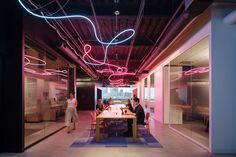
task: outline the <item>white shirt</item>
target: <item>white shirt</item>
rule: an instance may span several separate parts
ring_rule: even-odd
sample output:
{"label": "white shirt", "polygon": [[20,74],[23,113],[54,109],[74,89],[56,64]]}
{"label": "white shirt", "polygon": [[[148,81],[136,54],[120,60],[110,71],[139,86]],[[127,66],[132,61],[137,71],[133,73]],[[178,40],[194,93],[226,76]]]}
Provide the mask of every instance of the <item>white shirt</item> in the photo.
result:
{"label": "white shirt", "polygon": [[69,107],[75,108],[76,106],[75,107],[76,103],[76,99],[74,98],[72,99],[68,99],[67,102],[68,106],[66,107],[71,108]]}

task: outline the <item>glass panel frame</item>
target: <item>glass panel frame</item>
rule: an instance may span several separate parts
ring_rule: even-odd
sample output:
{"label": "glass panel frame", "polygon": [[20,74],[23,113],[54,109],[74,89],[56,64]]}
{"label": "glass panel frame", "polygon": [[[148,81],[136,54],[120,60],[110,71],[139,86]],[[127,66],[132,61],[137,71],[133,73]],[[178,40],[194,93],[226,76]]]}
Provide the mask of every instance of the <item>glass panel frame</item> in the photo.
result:
{"label": "glass panel frame", "polygon": [[37,46],[37,44],[32,42],[27,38],[24,45],[25,49],[24,72],[24,89],[25,110],[24,114],[25,128],[25,148],[35,143],[56,131],[64,127],[64,118],[66,105],[65,102],[67,98],[68,90],[67,91],[68,83],[67,85],[69,63],[65,59],[59,56],[55,56],[42,48]]}
{"label": "glass panel frame", "polygon": [[189,137],[195,141],[199,143],[208,148],[209,146],[209,69],[209,37],[206,37],[182,53],[174,59],[170,61],[169,66],[169,79],[170,77],[169,86],[169,97],[170,101],[169,112],[169,127]]}

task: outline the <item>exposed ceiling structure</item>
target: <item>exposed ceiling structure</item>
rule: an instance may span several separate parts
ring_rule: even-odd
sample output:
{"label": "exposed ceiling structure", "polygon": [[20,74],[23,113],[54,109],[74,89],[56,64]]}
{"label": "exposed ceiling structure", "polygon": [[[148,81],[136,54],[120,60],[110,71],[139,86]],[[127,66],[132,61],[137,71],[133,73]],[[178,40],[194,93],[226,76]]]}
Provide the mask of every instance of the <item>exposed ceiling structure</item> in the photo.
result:
{"label": "exposed ceiling structure", "polygon": [[[82,15],[88,18],[94,23],[99,39],[108,43],[119,33],[127,29],[133,29],[136,33],[131,37],[131,32],[126,32],[117,37],[113,42],[118,42],[130,37],[130,39],[119,44],[102,44],[97,40],[92,27],[88,20],[81,18],[47,19],[38,19],[26,13],[25,16],[25,33],[34,38],[43,45],[52,49],[58,52],[69,59],[73,63],[79,65],[77,77],[90,77],[104,84],[111,84],[115,80],[119,80],[117,84],[129,84],[137,80],[139,75],[145,72],[145,66],[155,53],[159,53],[177,32],[181,29],[195,16],[203,11],[212,2],[209,0],[192,2],[187,7],[186,1],[180,0],[95,0],[52,0],[30,1],[26,0],[22,2],[35,14],[51,17],[57,16],[78,15]],[[91,46],[90,57],[85,56],[87,51],[90,47],[85,47],[86,43]],[[93,65],[93,64],[102,62],[107,64]],[[36,28],[31,28],[33,24]],[[119,73],[117,75],[110,75]],[[196,11],[197,6],[198,10]]]}

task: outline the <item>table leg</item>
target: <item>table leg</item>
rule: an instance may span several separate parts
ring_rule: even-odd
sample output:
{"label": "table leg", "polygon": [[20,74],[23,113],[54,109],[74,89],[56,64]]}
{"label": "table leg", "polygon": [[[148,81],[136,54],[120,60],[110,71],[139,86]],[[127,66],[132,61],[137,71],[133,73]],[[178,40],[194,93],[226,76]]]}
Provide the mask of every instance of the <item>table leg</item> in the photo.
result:
{"label": "table leg", "polygon": [[100,119],[98,117],[96,120],[96,142],[99,142],[100,138],[100,124],[99,126],[100,122]]}
{"label": "table leg", "polygon": [[135,118],[133,118],[133,127],[132,125],[133,129],[132,128],[133,131],[133,142],[136,142],[137,132],[137,119]]}

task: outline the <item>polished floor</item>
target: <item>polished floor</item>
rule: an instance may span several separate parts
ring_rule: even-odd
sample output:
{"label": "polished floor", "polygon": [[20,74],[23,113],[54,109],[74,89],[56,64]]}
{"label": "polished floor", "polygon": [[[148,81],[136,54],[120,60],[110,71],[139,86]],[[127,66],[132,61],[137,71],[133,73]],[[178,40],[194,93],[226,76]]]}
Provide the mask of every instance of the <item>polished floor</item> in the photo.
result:
{"label": "polished floor", "polygon": [[18,154],[0,154],[0,157],[73,157],[77,156],[82,157],[94,157],[92,156],[101,157],[146,157],[150,156],[167,157],[231,157],[236,155],[219,155],[211,154],[197,145],[187,140],[164,125],[164,126],[152,120],[151,123],[151,132],[163,146],[163,148],[119,148],[121,147],[113,148],[109,148],[105,147],[101,148],[71,148],[70,146],[78,137],[82,135],[85,130],[90,128],[90,121],[89,112],[79,112],[79,124],[77,130],[73,131],[71,134],[67,134],[65,129],[59,132],[25,151],[24,153]]}
{"label": "polished floor", "polygon": [[25,147],[27,147],[40,139],[44,138],[45,136],[49,135],[58,130],[64,127],[64,122],[60,121],[56,122],[52,122],[48,121],[49,122],[32,123],[25,123]]}
{"label": "polished floor", "polygon": [[201,143],[205,146],[208,147],[209,145],[209,135],[207,131],[206,133],[206,128],[205,124],[201,123],[193,122],[188,122],[190,123],[179,124],[181,125],[177,124],[172,124],[171,127],[179,131],[188,136]]}

